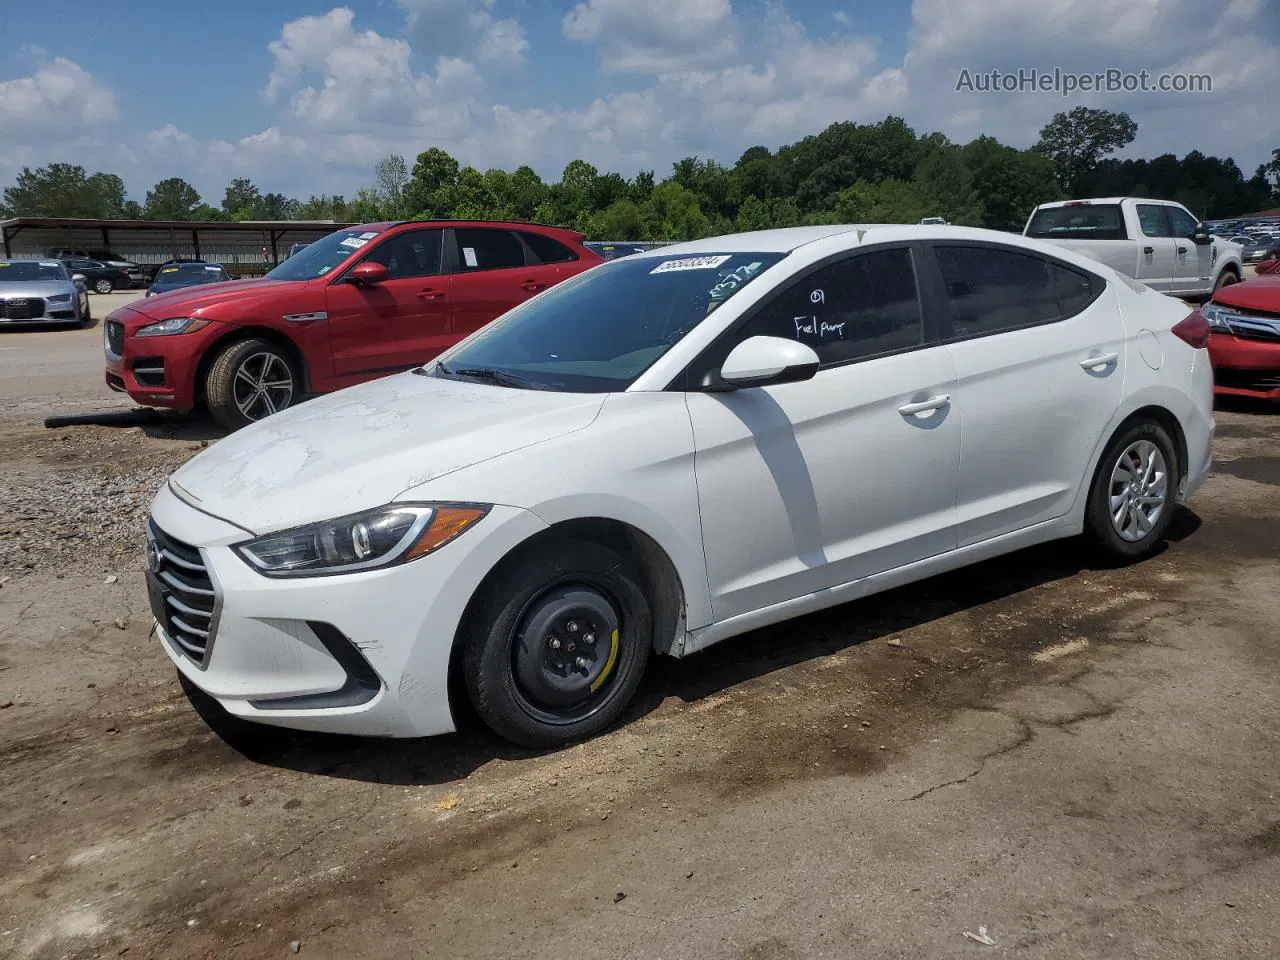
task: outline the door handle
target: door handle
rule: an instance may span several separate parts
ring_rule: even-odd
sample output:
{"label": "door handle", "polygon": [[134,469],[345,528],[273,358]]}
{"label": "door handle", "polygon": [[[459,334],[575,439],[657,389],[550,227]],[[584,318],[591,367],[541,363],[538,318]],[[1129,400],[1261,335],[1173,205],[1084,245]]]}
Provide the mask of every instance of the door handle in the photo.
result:
{"label": "door handle", "polygon": [[538,292],[547,287],[547,284],[533,280],[527,280],[520,285],[524,290],[532,292]]}
{"label": "door handle", "polygon": [[898,407],[898,412],[905,416],[909,416],[938,409],[949,406],[951,399],[949,395],[940,394],[921,401],[908,403]]}
{"label": "door handle", "polygon": [[1155,249],[1151,246],[1143,246],[1143,253],[1146,255],[1153,255]]}
{"label": "door handle", "polygon": [[420,299],[426,301],[435,301],[442,300],[445,296],[444,292],[431,289],[426,287],[415,295]]}
{"label": "door handle", "polygon": [[1097,356],[1090,357],[1080,361],[1080,366],[1087,370],[1094,370],[1115,363],[1118,359],[1118,354],[1114,353],[1110,353]]}

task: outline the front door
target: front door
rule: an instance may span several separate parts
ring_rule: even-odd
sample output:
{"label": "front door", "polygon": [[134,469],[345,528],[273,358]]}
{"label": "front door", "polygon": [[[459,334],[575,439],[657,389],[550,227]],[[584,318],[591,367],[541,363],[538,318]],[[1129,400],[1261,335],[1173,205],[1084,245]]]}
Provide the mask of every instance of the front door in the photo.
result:
{"label": "front door", "polygon": [[1216,242],[1198,244],[1192,239],[1198,225],[1197,219],[1182,207],[1170,205],[1166,209],[1176,247],[1177,264],[1174,291],[1180,293],[1211,291],[1214,281],[1214,259],[1218,246]]}
{"label": "front door", "polygon": [[959,546],[975,543],[1065,515],[1074,502],[1103,427],[1111,419],[1123,393],[1126,335],[1118,305],[1102,279],[1057,260],[995,244],[939,244],[930,245],[946,294],[949,315],[943,323],[957,375],[955,414],[963,433],[957,512]]}
{"label": "front door", "polygon": [[504,228],[452,228],[449,254],[453,261],[452,324],[456,339],[461,339],[486,325],[504,313],[556,282],[560,275],[560,267],[540,263],[515,232]]}
{"label": "front door", "polygon": [[441,274],[442,229],[425,229],[393,234],[370,248],[358,262],[378,262],[387,267],[389,279],[379,284],[357,285],[348,281],[349,270],[327,287],[328,324],[335,376],[348,383],[406,370],[430,360],[452,344],[450,314],[452,290],[449,276]]}
{"label": "front door", "polygon": [[782,289],[708,352],[708,365],[716,365],[733,346],[752,335],[786,336],[814,346],[824,365],[811,381],[717,393],[688,393],[687,400],[694,431],[696,476],[713,617],[719,621],[947,552],[955,547],[954,512],[961,429],[949,406],[956,375],[946,347],[927,345],[911,250],[902,245],[848,255],[813,270]]}
{"label": "front door", "polygon": [[1177,262],[1176,245],[1172,236],[1164,204],[1136,204],[1142,237],[1137,238],[1141,246],[1138,262],[1138,279],[1155,289],[1165,293],[1174,289]]}

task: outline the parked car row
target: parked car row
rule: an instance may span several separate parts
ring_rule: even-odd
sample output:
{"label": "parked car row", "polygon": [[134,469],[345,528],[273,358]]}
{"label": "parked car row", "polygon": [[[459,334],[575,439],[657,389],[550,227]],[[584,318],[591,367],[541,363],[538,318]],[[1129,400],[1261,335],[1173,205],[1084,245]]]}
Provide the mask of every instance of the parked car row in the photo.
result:
{"label": "parked car row", "polygon": [[[682,656],[763,626],[1041,542],[1084,533],[1107,557],[1131,562],[1157,551],[1178,502],[1194,494],[1212,465],[1211,322],[1241,334],[1235,319],[1213,319],[1078,251],[1008,233],[935,225],[801,227],[712,238],[601,262],[573,232],[526,225],[415,223],[358,226],[317,242],[262,279],[156,296],[114,313],[108,324],[108,376],[145,401],[187,408],[201,397],[231,423],[257,420],[188,461],[154,499],[149,529],[147,579],[160,642],[186,683],[245,721],[354,734],[412,738],[455,729],[454,688],[499,736],[532,747],[558,746],[599,733],[621,717],[653,655]],[[285,411],[302,387],[320,391],[380,378]],[[139,370],[159,366],[158,379],[144,385]],[[1243,297],[1251,282],[1217,292]]]}

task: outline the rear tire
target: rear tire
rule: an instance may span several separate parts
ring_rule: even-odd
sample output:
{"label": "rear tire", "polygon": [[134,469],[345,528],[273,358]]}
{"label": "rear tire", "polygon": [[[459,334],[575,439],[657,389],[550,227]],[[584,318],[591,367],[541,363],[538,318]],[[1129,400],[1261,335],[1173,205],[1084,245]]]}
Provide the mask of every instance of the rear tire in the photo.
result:
{"label": "rear tire", "polygon": [[470,698],[481,719],[498,735],[520,746],[554,749],[599,734],[618,719],[639,686],[652,646],[653,623],[650,604],[641,586],[641,577],[626,559],[608,548],[589,542],[567,540],[549,544],[497,577],[480,599],[464,639],[463,673]]}
{"label": "rear tire", "polygon": [[1098,549],[1110,560],[1127,563],[1145,559],[1158,549],[1175,510],[1180,471],[1173,442],[1164,428],[1150,419],[1132,422],[1118,432],[1106,448],[1100,460],[1090,489],[1085,518],[1085,532]]}
{"label": "rear tire", "polygon": [[210,413],[221,426],[232,432],[293,405],[301,396],[301,378],[292,361],[282,349],[270,341],[258,337],[225,345],[210,366],[205,379],[205,398]]}

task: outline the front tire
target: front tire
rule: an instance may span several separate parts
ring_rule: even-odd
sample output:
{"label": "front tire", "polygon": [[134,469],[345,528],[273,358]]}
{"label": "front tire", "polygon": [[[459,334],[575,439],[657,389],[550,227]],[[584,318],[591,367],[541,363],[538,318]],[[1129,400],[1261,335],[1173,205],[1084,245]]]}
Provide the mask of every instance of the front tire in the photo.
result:
{"label": "front tire", "polygon": [[1159,546],[1172,518],[1179,481],[1179,468],[1172,441],[1165,429],[1154,421],[1144,420],[1132,423],[1116,435],[1104,451],[1091,486],[1085,519],[1085,531],[1103,554],[1115,561],[1132,562],[1149,557]]}
{"label": "front tire", "polygon": [[464,643],[463,670],[469,695],[479,716],[498,735],[520,746],[554,749],[595,735],[614,724],[637,690],[651,651],[653,628],[651,608],[636,570],[624,557],[601,545],[582,541],[561,541],[544,546],[498,578],[479,601]]}
{"label": "front tire", "polygon": [[293,405],[301,395],[301,379],[292,361],[280,347],[265,339],[253,338],[236,342],[224,347],[211,364],[206,376],[205,395],[208,408],[215,420],[228,431],[234,431]]}
{"label": "front tire", "polygon": [[94,282],[94,290],[99,294],[108,294],[114,291],[114,286],[111,280],[107,278],[101,278]]}
{"label": "front tire", "polygon": [[1215,282],[1213,294],[1223,287],[1240,282],[1240,275],[1232,268],[1228,267],[1221,272]]}

